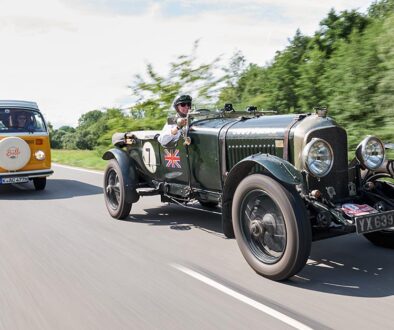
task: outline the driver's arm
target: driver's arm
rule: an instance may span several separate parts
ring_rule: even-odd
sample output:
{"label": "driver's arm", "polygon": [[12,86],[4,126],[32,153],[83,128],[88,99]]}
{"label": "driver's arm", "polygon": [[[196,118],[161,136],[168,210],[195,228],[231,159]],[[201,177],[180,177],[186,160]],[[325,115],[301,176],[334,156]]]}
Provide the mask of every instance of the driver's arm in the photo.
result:
{"label": "driver's arm", "polygon": [[166,124],[163,128],[163,129],[159,137],[158,138],[158,142],[163,146],[165,146],[172,142],[176,142],[179,139],[180,135],[180,131],[177,127],[176,125],[172,125]]}

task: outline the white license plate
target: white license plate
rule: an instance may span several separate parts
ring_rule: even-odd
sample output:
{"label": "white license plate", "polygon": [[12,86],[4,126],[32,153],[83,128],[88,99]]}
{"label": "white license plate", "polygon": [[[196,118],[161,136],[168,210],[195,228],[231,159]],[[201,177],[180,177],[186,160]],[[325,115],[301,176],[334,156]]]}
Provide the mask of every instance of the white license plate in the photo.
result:
{"label": "white license plate", "polygon": [[355,218],[356,229],[358,234],[372,232],[389,228],[394,226],[394,210],[385,212],[378,213],[374,213],[367,215],[360,216]]}
{"label": "white license plate", "polygon": [[24,183],[29,181],[28,177],[12,177],[10,178],[3,178],[1,179],[1,183],[4,184],[21,183]]}

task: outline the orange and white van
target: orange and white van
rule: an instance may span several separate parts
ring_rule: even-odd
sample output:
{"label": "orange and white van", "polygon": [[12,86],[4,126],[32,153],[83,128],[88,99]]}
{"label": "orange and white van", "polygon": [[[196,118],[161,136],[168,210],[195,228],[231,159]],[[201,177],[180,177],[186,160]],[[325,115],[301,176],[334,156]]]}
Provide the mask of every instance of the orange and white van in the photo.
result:
{"label": "orange and white van", "polygon": [[0,100],[0,185],[9,184],[24,183],[32,180],[36,190],[43,190],[46,185],[46,178],[53,173],[51,166],[51,161],[50,144],[48,128],[43,116],[35,102],[8,100]]}

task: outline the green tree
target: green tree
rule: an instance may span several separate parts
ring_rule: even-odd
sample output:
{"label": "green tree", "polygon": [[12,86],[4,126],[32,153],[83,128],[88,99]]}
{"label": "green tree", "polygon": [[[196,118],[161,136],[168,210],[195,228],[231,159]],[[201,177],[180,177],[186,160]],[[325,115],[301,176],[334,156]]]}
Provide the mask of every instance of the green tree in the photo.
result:
{"label": "green tree", "polygon": [[99,110],[93,110],[83,114],[82,114],[78,121],[78,126],[79,128],[84,127],[89,127],[93,125],[99,121],[104,115],[104,112]]}
{"label": "green tree", "polygon": [[316,106],[324,104],[324,97],[322,85],[322,80],[325,70],[325,54],[316,47],[315,47],[305,53],[302,62],[298,68],[299,78],[296,82],[296,88],[295,90],[298,97],[298,105],[305,111],[311,111]]}
{"label": "green tree", "polygon": [[385,125],[380,125],[382,137],[387,140],[393,142],[394,140],[394,41],[393,37],[394,33],[394,14],[386,18],[382,28],[382,32],[377,39],[378,55],[381,61],[381,65],[380,67],[382,74],[381,78],[378,84],[375,96],[375,102],[377,110],[384,124]]}
{"label": "green tree", "polygon": [[334,9],[331,9],[326,18],[323,19],[320,23],[320,28],[315,35],[315,42],[319,47],[319,49],[325,53],[328,58],[336,48],[336,44],[341,41],[348,41],[352,32],[361,33],[366,27],[368,23],[368,19],[363,15],[354,10],[348,11],[342,11],[341,13],[337,14]]}
{"label": "green tree", "polygon": [[245,71],[246,62],[245,58],[239,50],[232,56],[228,65],[222,68],[225,74],[223,78],[224,86],[220,91],[219,97],[217,102],[217,106],[220,107],[225,103],[231,103],[237,106],[242,102],[242,88],[239,80]]}
{"label": "green tree", "polygon": [[348,130],[350,141],[352,147],[369,131],[377,127],[380,120],[380,116],[376,109],[374,98],[381,75],[380,65],[381,61],[378,56],[377,49],[377,41],[376,36],[380,34],[381,30],[381,23],[370,25],[370,27],[363,34],[353,33],[349,43],[343,41],[339,44],[336,52],[328,62],[328,69],[324,79],[324,83],[330,112],[341,124],[346,126]]}
{"label": "green tree", "polygon": [[196,41],[190,55],[179,55],[175,61],[171,62],[169,72],[165,75],[161,75],[154,69],[152,64],[148,64],[146,68],[146,78],[140,75],[136,75],[133,83],[130,87],[133,95],[138,102],[129,109],[134,118],[149,118],[154,124],[154,128],[161,128],[165,121],[168,111],[171,107],[172,103],[176,96],[183,93],[192,95],[199,103],[204,104],[209,102],[216,98],[219,92],[219,85],[223,78],[215,78],[214,71],[218,69],[218,58],[209,63],[197,64],[197,57],[198,41]]}
{"label": "green tree", "polygon": [[394,0],[382,0],[380,1],[376,1],[369,7],[368,12],[368,16],[374,19],[380,19],[380,20],[384,19],[388,16],[392,15],[394,11]]}
{"label": "green tree", "polygon": [[72,147],[69,143],[69,142],[72,138],[73,134],[75,133],[75,129],[73,127],[69,126],[63,126],[56,130],[54,129],[50,130],[51,146],[54,149],[61,149],[65,148],[65,141],[67,141],[66,144],[68,147],[68,149],[72,149],[76,146],[73,143]]}
{"label": "green tree", "polygon": [[309,42],[310,38],[303,35],[298,29],[292,41],[290,39],[290,44],[283,52],[278,52],[274,59],[273,63],[267,70],[267,76],[266,74],[267,83],[264,91],[267,95],[267,108],[276,110],[283,113],[292,112],[298,108],[298,97],[296,91],[296,83],[299,78],[298,66],[299,66],[303,58]]}

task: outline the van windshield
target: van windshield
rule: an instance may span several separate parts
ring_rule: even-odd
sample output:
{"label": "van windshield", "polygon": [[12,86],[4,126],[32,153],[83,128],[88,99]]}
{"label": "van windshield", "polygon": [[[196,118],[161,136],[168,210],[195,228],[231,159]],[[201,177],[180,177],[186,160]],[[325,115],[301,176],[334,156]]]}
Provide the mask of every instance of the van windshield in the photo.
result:
{"label": "van windshield", "polygon": [[0,133],[4,133],[27,132],[31,133],[38,132],[45,132],[47,131],[45,123],[42,116],[40,112],[28,109],[10,108],[0,108]]}

